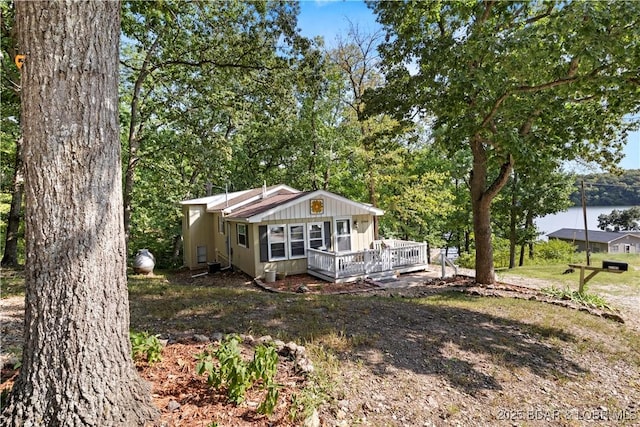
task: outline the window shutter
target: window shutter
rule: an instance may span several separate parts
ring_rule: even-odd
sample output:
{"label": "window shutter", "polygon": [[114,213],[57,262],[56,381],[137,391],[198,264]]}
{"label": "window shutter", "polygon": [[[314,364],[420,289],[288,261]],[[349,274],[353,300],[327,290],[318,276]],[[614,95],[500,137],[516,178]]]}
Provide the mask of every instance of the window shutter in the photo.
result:
{"label": "window shutter", "polygon": [[268,262],[268,247],[267,228],[266,224],[259,226],[259,235],[260,257],[260,262]]}
{"label": "window shutter", "polygon": [[324,224],[324,232],[325,246],[329,252],[330,251],[332,250],[332,246],[331,241],[332,243],[331,234],[331,224],[329,221],[325,221]]}

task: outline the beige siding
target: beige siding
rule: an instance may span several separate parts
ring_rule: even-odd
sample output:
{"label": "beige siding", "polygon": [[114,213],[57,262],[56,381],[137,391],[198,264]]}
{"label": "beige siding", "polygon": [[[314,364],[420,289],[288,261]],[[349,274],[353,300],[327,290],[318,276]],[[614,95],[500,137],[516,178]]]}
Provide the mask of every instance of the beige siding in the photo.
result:
{"label": "beige siding", "polygon": [[228,266],[228,260],[226,244],[226,240],[228,232],[228,225],[223,221],[223,233],[220,232],[219,221],[221,217],[221,213],[212,213],[213,221],[213,242],[214,248],[213,259],[220,263],[224,266]]}
{"label": "beige siding", "polygon": [[206,212],[204,205],[185,205],[183,208],[183,234],[184,256],[184,262],[186,266],[192,269],[206,266],[206,262],[202,263],[198,263],[197,247],[206,247],[207,262],[215,260],[215,244],[213,238],[213,215]]}
{"label": "beige siding", "polygon": [[248,247],[244,247],[238,244],[238,240],[237,225],[242,223],[231,222],[229,228],[232,253],[232,264],[250,276],[255,277],[256,275],[254,256],[258,256],[259,252],[257,226],[252,224],[246,224],[248,233]]}
{"label": "beige siding", "polygon": [[[352,217],[352,250],[357,251],[369,249],[374,239],[374,231],[373,216],[369,215],[360,215]],[[357,220],[358,224],[356,231],[354,225]]]}
{"label": "beige siding", "polygon": [[[308,218],[292,220],[272,220],[259,224],[254,225],[252,230],[253,234],[252,242],[255,249],[254,253],[255,259],[253,268],[255,277],[259,276],[264,277],[264,269],[275,270],[279,272],[285,272],[290,275],[307,273],[307,259],[303,258],[261,263],[260,261],[259,234],[258,225],[283,225],[296,224],[323,223],[327,221],[331,222],[332,243],[335,247],[335,219],[351,218],[352,234],[352,251],[357,251],[370,248],[373,241],[373,216],[369,215],[362,215],[352,216],[342,215],[335,218],[324,216],[321,217],[308,215]],[[358,231],[353,228],[355,220],[358,222]]]}
{"label": "beige siding", "polygon": [[318,221],[322,218],[327,218],[350,217],[366,212],[365,210],[349,204],[330,198],[319,197],[324,201],[324,213],[317,215],[311,214],[310,207],[310,200],[305,200],[290,207],[279,211],[263,219],[266,221],[283,221],[290,222],[294,218],[298,221],[304,221],[309,220]]}

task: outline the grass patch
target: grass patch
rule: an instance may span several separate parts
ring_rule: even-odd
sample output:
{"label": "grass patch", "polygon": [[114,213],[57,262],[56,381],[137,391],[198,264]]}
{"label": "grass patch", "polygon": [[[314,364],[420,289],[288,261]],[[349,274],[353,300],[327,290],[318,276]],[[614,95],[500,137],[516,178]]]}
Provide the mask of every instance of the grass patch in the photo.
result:
{"label": "grass patch", "polygon": [[[593,277],[588,283],[590,294],[607,295],[623,298],[628,297],[637,297],[640,293],[640,254],[607,254],[600,253],[591,255],[591,266],[602,266],[602,261],[608,260],[628,263],[628,271],[618,274],[613,274],[602,272]],[[522,277],[545,280],[551,283],[557,288],[563,289],[565,288],[578,290],[579,282],[579,270],[575,269],[574,273],[562,274],[569,268],[567,263],[558,262],[550,264],[523,266],[499,273],[499,280],[508,281],[510,277]],[[581,254],[573,263],[586,264],[585,254]]]}
{"label": "grass patch", "polygon": [[1,298],[6,298],[16,296],[22,296],[25,292],[25,281],[24,270],[20,269],[4,268],[3,266],[1,279],[0,294]]}
{"label": "grass patch", "polygon": [[556,288],[554,285],[550,287],[544,288],[541,291],[548,296],[565,300],[569,300],[584,306],[604,310],[614,311],[614,309],[608,304],[604,298],[598,295],[586,293],[586,292],[581,293],[577,291],[572,291],[567,288],[563,289]]}
{"label": "grass patch", "polygon": [[[179,275],[158,271],[155,276],[129,276],[129,293],[132,329],[178,336],[219,332],[263,335],[304,344],[315,369],[304,389],[291,398],[290,420],[301,421],[316,408],[345,399],[351,401],[367,393],[395,393],[390,400],[423,394],[420,384],[436,384],[442,400],[437,402],[447,418],[465,425],[468,403],[484,410],[490,401],[497,407],[517,407],[530,397],[532,405],[558,393],[561,405],[573,407],[578,404],[593,407],[603,406],[600,395],[603,381],[609,385],[607,377],[599,375],[599,368],[609,372],[620,395],[638,390],[637,376],[640,371],[640,334],[625,326],[575,310],[528,300],[476,297],[454,291],[418,298],[392,298],[368,294],[352,295],[331,295],[277,294],[261,291],[239,276],[219,274],[197,281],[188,274]],[[368,425],[390,425],[390,418],[367,418]],[[621,407],[621,401],[615,399],[606,406]],[[369,417],[382,416],[387,412],[369,412]],[[359,407],[347,416],[358,417]],[[619,375],[616,365],[629,376]]]}

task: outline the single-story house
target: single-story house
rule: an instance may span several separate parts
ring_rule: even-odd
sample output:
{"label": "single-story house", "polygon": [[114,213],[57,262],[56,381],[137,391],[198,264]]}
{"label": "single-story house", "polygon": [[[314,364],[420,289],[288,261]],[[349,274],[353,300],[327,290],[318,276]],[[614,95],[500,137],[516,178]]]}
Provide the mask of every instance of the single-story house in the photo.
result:
{"label": "single-story house", "polygon": [[[592,253],[598,252],[615,253],[640,253],[640,232],[609,232],[593,230],[588,230],[589,248]],[[557,239],[569,242],[577,246],[577,251],[585,251],[586,246],[585,229],[562,228],[547,235],[551,239]]]}
{"label": "single-story house", "polygon": [[289,274],[309,273],[331,281],[345,281],[391,272],[416,271],[427,267],[426,244],[393,240],[374,241],[374,219],[384,214],[382,210],[365,203],[357,202],[324,190],[303,192],[285,185],[272,186],[215,195],[181,202],[183,213],[183,232],[184,264],[191,269],[202,268],[215,261],[223,267],[232,266],[254,277],[264,277],[266,272],[277,272]]}

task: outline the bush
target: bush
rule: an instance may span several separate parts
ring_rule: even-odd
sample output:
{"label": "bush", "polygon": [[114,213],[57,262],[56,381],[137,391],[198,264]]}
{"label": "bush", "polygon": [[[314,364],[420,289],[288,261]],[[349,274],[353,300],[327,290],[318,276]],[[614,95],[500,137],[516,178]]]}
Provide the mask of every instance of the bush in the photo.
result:
{"label": "bush", "polygon": [[546,261],[565,261],[570,262],[575,254],[576,248],[577,247],[568,242],[556,239],[551,239],[548,241],[539,241],[535,243],[534,250],[535,257],[539,260]]}
{"label": "bush", "polygon": [[[509,240],[493,236],[492,241],[494,264],[494,268],[503,268],[509,266]],[[465,268],[475,269],[475,247],[473,247],[470,253],[461,253],[456,261],[457,264]]]}

